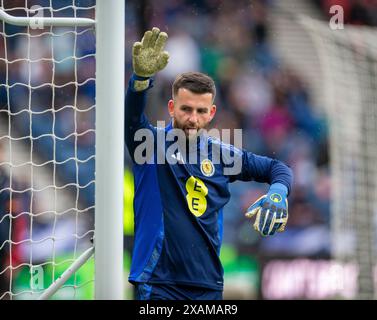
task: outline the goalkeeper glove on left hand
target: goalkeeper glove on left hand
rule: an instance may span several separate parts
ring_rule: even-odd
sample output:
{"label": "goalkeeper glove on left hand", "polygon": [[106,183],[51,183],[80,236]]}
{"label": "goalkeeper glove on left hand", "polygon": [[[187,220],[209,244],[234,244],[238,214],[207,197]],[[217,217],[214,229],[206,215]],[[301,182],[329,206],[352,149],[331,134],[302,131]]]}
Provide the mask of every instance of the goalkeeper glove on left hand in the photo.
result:
{"label": "goalkeeper glove on left hand", "polygon": [[256,231],[260,232],[262,236],[267,236],[275,234],[276,231],[280,232],[284,231],[288,218],[288,207],[287,194],[288,192],[287,187],[280,183],[275,183],[270,186],[269,192],[265,195],[261,197],[248,208],[245,217],[250,218],[257,216],[253,227]]}

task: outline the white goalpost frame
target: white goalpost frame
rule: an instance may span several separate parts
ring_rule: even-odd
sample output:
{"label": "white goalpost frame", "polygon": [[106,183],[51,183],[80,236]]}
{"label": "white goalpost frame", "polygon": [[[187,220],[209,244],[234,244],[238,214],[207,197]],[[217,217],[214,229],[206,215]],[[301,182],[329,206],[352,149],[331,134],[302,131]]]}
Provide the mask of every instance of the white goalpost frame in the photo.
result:
{"label": "white goalpost frame", "polygon": [[73,27],[78,26],[95,26],[96,34],[96,109],[95,194],[95,225],[94,250],[90,249],[81,255],[67,270],[63,275],[52,284],[40,298],[47,299],[55,293],[73,273],[77,271],[94,253],[95,261],[95,299],[104,300],[123,300],[124,283],[123,276],[123,171],[124,149],[124,72],[125,37],[124,22],[125,0],[96,0],[96,20],[81,18],[14,17],[0,9],[0,19],[7,23],[22,26],[30,26],[36,23],[45,26]]}
{"label": "white goalpost frame", "polygon": [[96,7],[96,90],[96,158],[95,211],[95,299],[123,299],[123,187],[124,143],[124,116],[125,30],[124,22],[125,14],[125,0],[97,0]]}

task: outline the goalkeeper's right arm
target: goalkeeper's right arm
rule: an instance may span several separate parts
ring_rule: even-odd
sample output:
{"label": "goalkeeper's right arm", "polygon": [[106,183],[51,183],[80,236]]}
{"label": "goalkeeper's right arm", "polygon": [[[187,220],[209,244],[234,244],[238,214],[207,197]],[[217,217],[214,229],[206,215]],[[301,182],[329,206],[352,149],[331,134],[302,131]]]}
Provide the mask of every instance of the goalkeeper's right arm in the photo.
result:
{"label": "goalkeeper's right arm", "polygon": [[141,42],[136,42],[133,46],[132,54],[133,62],[133,74],[130,80],[126,95],[125,106],[125,140],[131,156],[131,158],[136,147],[134,139],[134,134],[138,129],[151,127],[144,113],[146,104],[146,95],[147,89],[151,88],[153,84],[153,76],[159,71],[166,67],[169,58],[169,54],[163,50],[167,40],[168,36],[165,32],[160,32],[159,28],[153,28],[152,31],[146,31]]}

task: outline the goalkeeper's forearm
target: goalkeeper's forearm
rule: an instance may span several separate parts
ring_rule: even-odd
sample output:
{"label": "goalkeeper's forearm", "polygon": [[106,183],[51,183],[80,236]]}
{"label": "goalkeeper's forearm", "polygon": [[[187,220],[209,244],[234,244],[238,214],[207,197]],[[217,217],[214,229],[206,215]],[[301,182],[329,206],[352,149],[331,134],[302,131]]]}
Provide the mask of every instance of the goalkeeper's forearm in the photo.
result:
{"label": "goalkeeper's forearm", "polygon": [[130,151],[133,149],[134,139],[134,135],[137,130],[143,128],[149,128],[149,123],[144,113],[146,107],[147,89],[152,87],[153,83],[153,79],[151,78],[149,79],[149,83],[147,88],[141,91],[134,90],[134,87],[137,76],[133,75],[130,80],[126,95],[125,102],[125,141]]}
{"label": "goalkeeper's forearm", "polygon": [[132,80],[132,84],[130,81],[130,87],[132,91],[139,92],[144,91],[150,88],[152,83],[152,78],[150,77],[143,77],[139,76],[134,73],[131,79]]}

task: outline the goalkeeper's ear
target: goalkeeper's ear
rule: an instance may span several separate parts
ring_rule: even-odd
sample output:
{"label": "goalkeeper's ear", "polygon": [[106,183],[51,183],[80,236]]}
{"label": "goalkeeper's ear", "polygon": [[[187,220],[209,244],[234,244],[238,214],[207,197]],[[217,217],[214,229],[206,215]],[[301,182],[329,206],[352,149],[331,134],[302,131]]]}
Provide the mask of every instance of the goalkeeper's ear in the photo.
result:
{"label": "goalkeeper's ear", "polygon": [[217,109],[216,105],[215,104],[211,106],[210,111],[210,120],[211,122],[214,117],[216,113]]}
{"label": "goalkeeper's ear", "polygon": [[168,110],[170,117],[173,117],[174,115],[174,101],[175,100],[171,99],[168,102]]}

